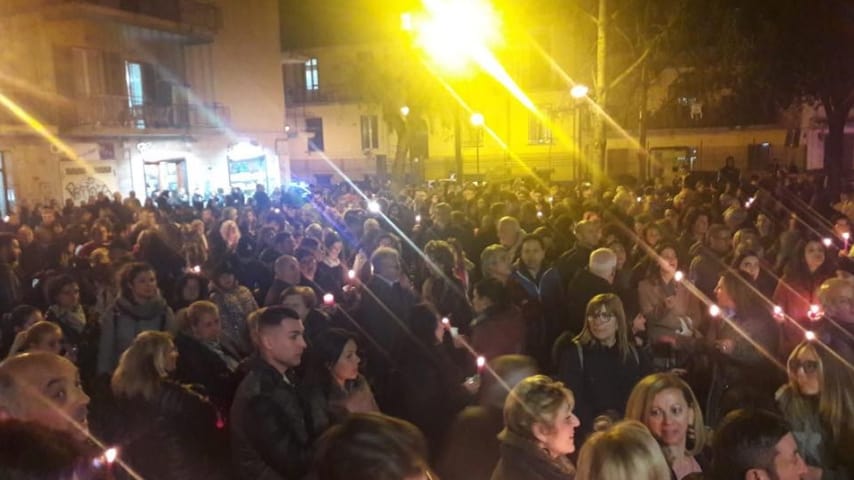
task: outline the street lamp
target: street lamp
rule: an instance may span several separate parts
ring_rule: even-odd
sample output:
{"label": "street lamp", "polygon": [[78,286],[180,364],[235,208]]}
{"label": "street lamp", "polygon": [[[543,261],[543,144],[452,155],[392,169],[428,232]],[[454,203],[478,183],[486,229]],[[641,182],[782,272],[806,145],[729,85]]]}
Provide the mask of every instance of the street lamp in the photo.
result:
{"label": "street lamp", "polygon": [[479,148],[480,146],[483,128],[485,121],[484,116],[478,112],[473,112],[470,117],[470,122],[472,126],[476,128],[476,172],[479,177],[480,172],[479,163]]}
{"label": "street lamp", "polygon": [[407,117],[408,116],[410,112],[410,108],[407,106],[405,105],[400,108],[400,112],[403,117]]}
{"label": "street lamp", "polygon": [[570,93],[573,98],[577,99],[581,99],[587,96],[589,92],[589,88],[585,85],[581,84],[576,84],[571,88]]}

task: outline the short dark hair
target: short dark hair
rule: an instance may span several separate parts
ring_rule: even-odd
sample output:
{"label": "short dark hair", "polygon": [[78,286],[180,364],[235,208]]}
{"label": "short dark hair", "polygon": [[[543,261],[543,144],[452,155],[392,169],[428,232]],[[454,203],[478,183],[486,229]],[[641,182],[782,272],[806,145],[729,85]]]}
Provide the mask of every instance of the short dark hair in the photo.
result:
{"label": "short dark hair", "polygon": [[270,306],[260,310],[257,319],[257,327],[259,331],[267,328],[280,326],[282,321],[286,319],[300,320],[300,316],[292,309],[282,306]]}
{"label": "short dark hair", "polygon": [[120,292],[121,296],[127,299],[132,299],[133,297],[132,289],[131,285],[136,277],[142,273],[147,272],[156,272],[154,268],[149,264],[144,262],[131,262],[122,267],[119,273]]}
{"label": "short dark hair", "polygon": [[315,466],[318,480],[398,480],[416,475],[428,470],[426,443],[422,434],[414,425],[402,420],[376,413],[351,414],[343,422],[329,429],[319,440]]}
{"label": "short dark hair", "polygon": [[485,278],[480,281],[474,286],[474,291],[481,297],[489,298],[495,306],[509,306],[509,296],[507,287],[498,280],[494,278]]}
{"label": "short dark hair", "polygon": [[276,244],[283,242],[287,240],[291,240],[293,237],[291,233],[287,232],[277,232],[273,238],[273,243]]}
{"label": "short dark hair", "polygon": [[69,285],[78,283],[74,278],[66,274],[61,274],[53,277],[48,280],[46,288],[47,300],[52,304],[58,303],[56,299],[64,288]]}
{"label": "short dark hair", "polygon": [[748,471],[755,468],[774,472],[775,445],[792,430],[782,417],[768,411],[739,409],[729,413],[722,421],[715,436],[713,447],[712,478],[719,479],[743,479]]}
{"label": "short dark hair", "polygon": [[521,243],[520,241],[520,246],[525,244],[526,242],[533,241],[539,243],[542,249],[545,250],[546,248],[545,243],[543,239],[540,235],[531,233],[532,234],[527,234],[523,237]]}

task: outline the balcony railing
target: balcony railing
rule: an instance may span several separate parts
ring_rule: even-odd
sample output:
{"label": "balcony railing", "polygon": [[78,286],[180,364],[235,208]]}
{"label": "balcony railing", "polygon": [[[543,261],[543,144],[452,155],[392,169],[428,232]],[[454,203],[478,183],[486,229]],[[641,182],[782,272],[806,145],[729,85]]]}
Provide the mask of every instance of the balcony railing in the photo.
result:
{"label": "balcony railing", "polygon": [[62,5],[90,5],[107,8],[173,22],[182,25],[214,32],[221,27],[221,12],[217,6],[209,2],[201,0],[47,0],[47,4]]}
{"label": "balcony railing", "polygon": [[61,126],[65,129],[127,129],[151,131],[156,130],[184,130],[194,128],[220,128],[229,122],[229,110],[224,105],[216,103],[204,105],[174,104],[163,105],[153,104],[131,105],[125,96],[96,96],[77,100],[73,114],[63,119]]}

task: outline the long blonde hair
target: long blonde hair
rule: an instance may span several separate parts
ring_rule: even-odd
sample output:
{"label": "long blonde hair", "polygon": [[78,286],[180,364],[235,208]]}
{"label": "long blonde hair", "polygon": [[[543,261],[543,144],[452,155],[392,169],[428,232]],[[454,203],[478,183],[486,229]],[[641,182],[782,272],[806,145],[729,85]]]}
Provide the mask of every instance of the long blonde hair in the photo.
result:
{"label": "long blonde hair", "polygon": [[635,385],[627,402],[625,418],[629,420],[635,420],[645,424],[652,403],[656,395],[665,390],[675,389],[681,392],[688,406],[693,412],[694,419],[692,425],[694,432],[694,437],[686,442],[686,454],[692,456],[697,455],[704,448],[706,441],[706,431],[701,409],[694,393],[688,384],[677,375],[669,373],[657,373],[647,376]]}
{"label": "long blonde hair", "polygon": [[633,348],[629,342],[627,330],[628,330],[623,304],[620,298],[614,294],[607,293],[594,296],[588,303],[586,309],[584,326],[580,334],[575,337],[574,341],[583,346],[598,342],[592,334],[589,327],[591,315],[597,312],[601,307],[605,308],[607,312],[615,315],[617,324],[616,335],[616,344],[624,363],[627,360]]}
{"label": "long blonde hair", "polygon": [[670,480],[671,472],[660,447],[649,431],[642,423],[632,420],[624,420],[604,431],[594,433],[585,443],[580,452],[576,480]]}
{"label": "long blonde hair", "polygon": [[[826,346],[816,346],[812,341],[804,340],[790,354],[787,361],[787,371],[791,373],[791,364],[803,351],[812,352],[818,361],[818,372],[820,390],[818,402],[818,414],[824,426],[828,429],[832,439],[831,444],[837,444],[854,439],[854,394],[851,390],[851,386],[854,382],[854,376],[848,367],[835,358],[833,353],[829,353]],[[798,385],[790,373],[788,386],[792,393],[791,400],[793,409],[800,419],[803,414],[812,410],[811,403],[807,397],[799,391]]]}
{"label": "long blonde hair", "polygon": [[138,334],[130,346],[121,356],[118,366],[113,374],[111,381],[111,388],[115,395],[129,398],[136,397],[141,397],[147,400],[152,400],[159,390],[162,382],[167,376],[166,363],[167,356],[174,347],[171,335],[167,333],[158,331],[146,331]]}

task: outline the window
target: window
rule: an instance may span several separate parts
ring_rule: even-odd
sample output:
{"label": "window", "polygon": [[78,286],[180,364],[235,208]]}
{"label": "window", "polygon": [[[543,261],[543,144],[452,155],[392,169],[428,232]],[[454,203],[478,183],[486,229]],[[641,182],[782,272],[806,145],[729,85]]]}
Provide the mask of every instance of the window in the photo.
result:
{"label": "window", "polygon": [[542,116],[538,116],[532,113],[529,113],[529,124],[528,131],[529,135],[528,142],[530,144],[552,144],[553,142],[552,132],[548,125],[552,121],[551,116],[546,109],[541,108]]}
{"label": "window", "polygon": [[143,109],[145,102],[145,90],[143,84],[143,67],[141,63],[133,62],[126,62],[126,76],[128,100],[128,106],[130,110],[132,119],[132,124],[137,128],[146,128]]}
{"label": "window", "polygon": [[309,135],[308,142],[308,152],[319,151],[324,151],[323,127],[322,118],[305,118],[306,132],[314,135]]}
{"label": "window", "polygon": [[319,81],[318,62],[317,58],[311,58],[305,62],[305,85],[307,91],[315,91],[319,90]]}
{"label": "window", "polygon": [[362,150],[370,150],[379,148],[378,135],[378,117],[375,115],[362,115],[360,120],[361,132],[361,144]]}

